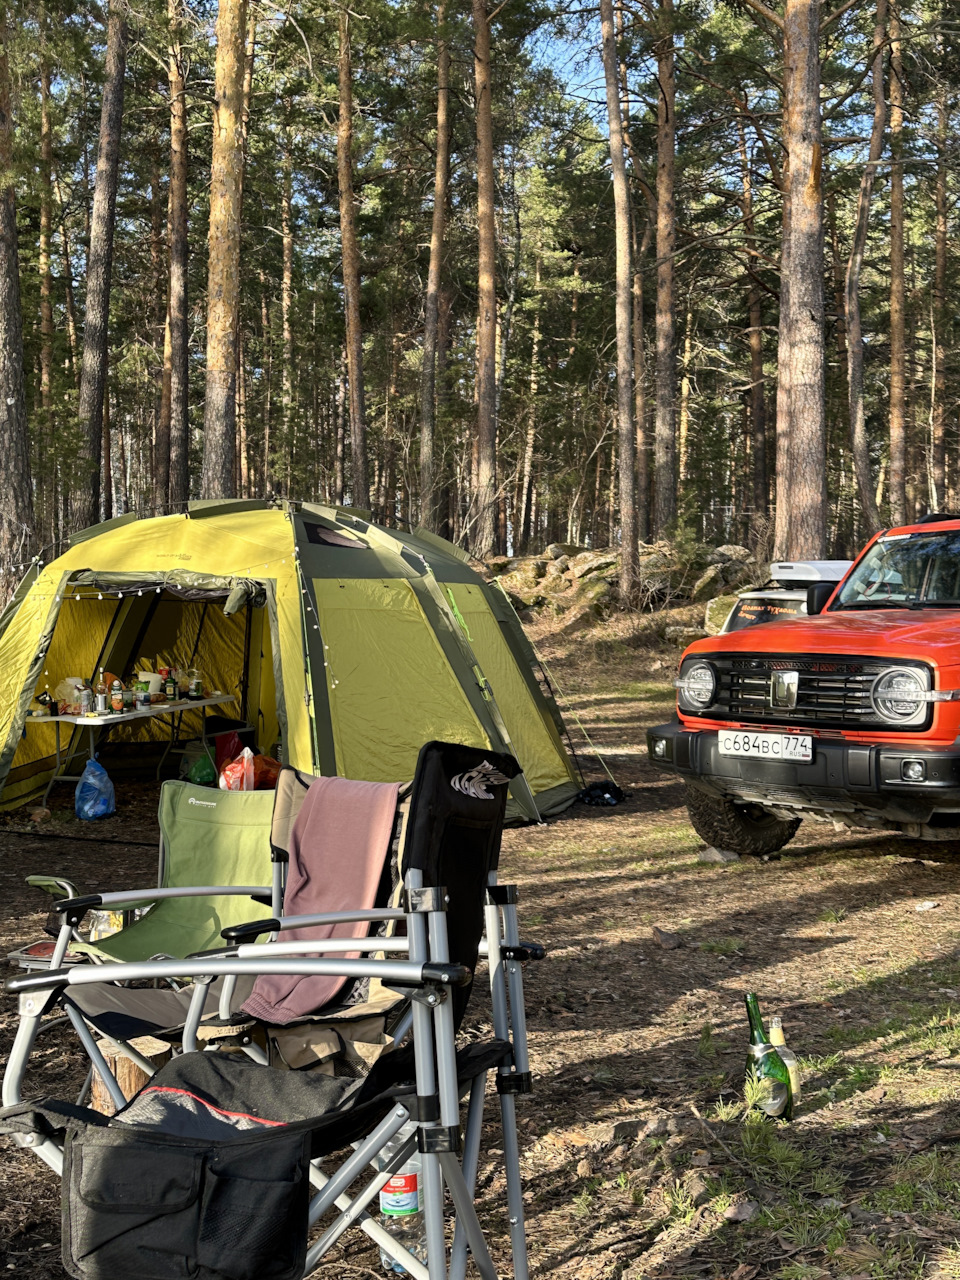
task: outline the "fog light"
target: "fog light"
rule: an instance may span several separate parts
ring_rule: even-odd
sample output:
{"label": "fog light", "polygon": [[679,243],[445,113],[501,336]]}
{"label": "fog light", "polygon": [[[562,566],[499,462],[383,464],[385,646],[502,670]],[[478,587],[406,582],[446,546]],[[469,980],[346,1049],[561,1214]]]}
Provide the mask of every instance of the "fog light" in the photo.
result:
{"label": "fog light", "polygon": [[653,754],[655,758],[662,759],[666,757],[667,749],[667,744],[666,739],[657,739],[653,741]]}
{"label": "fog light", "polygon": [[901,760],[901,779],[912,782],[920,782],[924,781],[926,774],[925,762],[918,760]]}

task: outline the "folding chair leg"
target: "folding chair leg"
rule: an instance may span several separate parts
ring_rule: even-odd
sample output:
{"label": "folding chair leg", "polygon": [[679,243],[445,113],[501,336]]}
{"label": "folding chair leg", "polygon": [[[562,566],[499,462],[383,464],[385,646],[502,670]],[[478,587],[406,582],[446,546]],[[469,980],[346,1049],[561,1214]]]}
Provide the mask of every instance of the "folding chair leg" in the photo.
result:
{"label": "folding chair leg", "polygon": [[425,1228],[429,1280],[447,1280],[443,1181],[439,1155],[424,1152],[421,1157],[422,1164],[421,1175],[423,1182]]}
{"label": "folding chair leg", "polygon": [[504,1150],[504,1162],[507,1186],[508,1211],[515,1280],[528,1280],[529,1274],[527,1253],[517,1130],[515,1096],[501,1093],[500,1097]]}
{"label": "folding chair leg", "polygon": [[458,1159],[452,1152],[439,1157],[445,1180],[453,1201],[458,1220],[462,1225],[476,1266],[483,1280],[498,1280],[497,1272],[489,1251],[476,1213],[473,1196],[468,1190]]}
{"label": "folding chair leg", "polygon": [[[385,1227],[367,1212],[359,1197],[353,1201],[344,1191],[333,1203],[347,1220],[344,1224],[344,1230],[354,1222],[372,1241],[376,1246],[393,1254],[414,1280],[430,1280],[430,1275],[424,1264],[396,1242]],[[333,1243],[324,1236],[307,1254],[307,1261],[302,1275],[311,1275]],[[310,1182],[322,1191],[329,1183],[330,1177],[316,1167],[319,1161],[313,1161],[310,1168]],[[371,1184],[371,1190],[379,1189],[380,1179]]]}
{"label": "folding chair leg", "polygon": [[[391,1252],[399,1252],[399,1260],[413,1280],[429,1280],[428,1268],[404,1250],[399,1248],[396,1241],[377,1220],[361,1210],[356,1216],[356,1224],[376,1246],[384,1248]],[[335,1207],[345,1214],[351,1209],[353,1203],[348,1194],[342,1194],[334,1201]],[[313,1249],[308,1254],[303,1277],[309,1276],[319,1263],[322,1254],[313,1259]],[[314,1168],[311,1171],[311,1181],[322,1188],[328,1180],[327,1175]]]}
{"label": "folding chair leg", "polygon": [[[309,1217],[312,1226],[331,1206],[339,1195],[346,1190],[363,1169],[373,1160],[400,1130],[409,1117],[406,1107],[397,1106],[355,1150],[353,1154],[340,1167],[335,1175],[325,1178],[323,1192],[311,1203]],[[412,1138],[402,1149],[398,1167],[413,1152],[414,1144]],[[388,1168],[385,1172],[388,1177],[392,1171]]]}
{"label": "folding chair leg", "polygon": [[[353,1200],[349,1201],[340,1215],[308,1252],[304,1275],[308,1274],[348,1228],[364,1214],[371,1201],[376,1197],[391,1175],[391,1171],[387,1169],[379,1173]],[[397,1248],[395,1241],[386,1233],[390,1241],[389,1250],[393,1255]],[[330,1183],[325,1190],[325,1198],[330,1199]],[[405,1260],[399,1258],[402,1266]]]}
{"label": "folding chair leg", "polygon": [[[495,1034],[500,1038],[510,1040],[513,1047],[512,1071],[504,1073],[507,1081],[511,1075],[522,1076],[529,1072],[521,965],[513,960],[505,960],[501,950],[501,910],[503,914],[503,942],[508,946],[517,946],[519,938],[515,903],[505,903],[501,908],[489,900],[485,912],[492,1005]],[[500,1097],[509,1221],[515,1280],[528,1280],[529,1276],[516,1119],[516,1099],[513,1093],[501,1092]]]}
{"label": "folding chair leg", "polygon": [[123,1107],[127,1101],[95,1040],[82,1017],[72,1007],[68,1006],[66,1012],[86,1052],[109,1094],[117,1110]]}
{"label": "folding chair leg", "polygon": [[[474,1079],[471,1088],[465,1133],[462,1166],[465,1183],[471,1198],[475,1193],[487,1075],[485,1072]],[[458,1217],[456,1223],[450,1266],[450,1280],[465,1280],[467,1260],[467,1238],[463,1225]]]}
{"label": "folding chair leg", "polygon": [[[27,1063],[39,1030],[42,1013],[29,1010],[32,998],[20,996],[20,1019],[3,1076],[2,1087],[2,1102],[4,1106],[14,1106],[22,1100],[21,1090]],[[63,1149],[53,1140],[31,1136],[14,1137],[16,1145],[29,1148],[59,1176],[63,1175]],[[37,1008],[42,1008],[43,1000],[37,1000]]]}

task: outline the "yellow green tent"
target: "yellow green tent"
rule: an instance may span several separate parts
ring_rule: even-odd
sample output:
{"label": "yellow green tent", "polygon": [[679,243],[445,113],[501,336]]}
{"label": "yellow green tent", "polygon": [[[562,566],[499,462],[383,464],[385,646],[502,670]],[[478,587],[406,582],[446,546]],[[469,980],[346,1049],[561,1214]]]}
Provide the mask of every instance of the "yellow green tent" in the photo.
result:
{"label": "yellow green tent", "polygon": [[[378,527],[354,512],[304,503],[192,502],[185,513],[154,518],[120,517],[76,534],[65,554],[30,569],[0,620],[0,807],[20,805],[43,790],[54,768],[54,726],[33,720],[23,732],[31,699],[66,676],[93,678],[100,669],[123,676],[140,658],[200,669],[208,686],[235,695],[234,716],[253,725],[262,751],[279,750],[284,762],[314,773],[384,781],[411,777],[422,742],[439,739],[512,751],[525,770],[512,798],[513,816],[531,819],[558,812],[571,802],[578,788],[561,739],[562,721],[550,694],[538,682],[535,657],[506,595],[476,574],[460,549],[424,531],[409,533]],[[111,725],[111,742],[147,743],[169,732],[151,718]],[[185,713],[185,731],[199,730],[199,711]]]}

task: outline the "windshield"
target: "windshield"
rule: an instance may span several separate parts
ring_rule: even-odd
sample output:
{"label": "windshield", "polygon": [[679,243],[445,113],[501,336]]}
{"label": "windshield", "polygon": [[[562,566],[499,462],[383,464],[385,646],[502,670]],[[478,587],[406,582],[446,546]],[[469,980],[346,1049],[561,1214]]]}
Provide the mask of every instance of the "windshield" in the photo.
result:
{"label": "windshield", "polygon": [[833,609],[938,606],[960,606],[960,529],[947,532],[902,535],[879,539],[855,568],[841,590]]}

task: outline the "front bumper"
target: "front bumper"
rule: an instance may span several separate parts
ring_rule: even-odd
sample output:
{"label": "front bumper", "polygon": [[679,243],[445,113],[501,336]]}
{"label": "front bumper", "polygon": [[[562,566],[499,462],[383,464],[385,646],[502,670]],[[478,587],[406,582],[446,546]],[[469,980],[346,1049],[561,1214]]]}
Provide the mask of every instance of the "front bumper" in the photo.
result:
{"label": "front bumper", "polygon": [[[960,747],[925,747],[919,744],[871,744],[814,737],[813,761],[805,763],[739,758],[720,755],[716,730],[686,730],[677,718],[647,731],[649,761],[707,792],[795,816],[822,816],[858,825],[898,827],[914,835],[933,837],[933,829],[942,828],[946,839],[960,829]],[[909,781],[903,777],[904,762],[922,761],[925,775],[921,781]]]}

